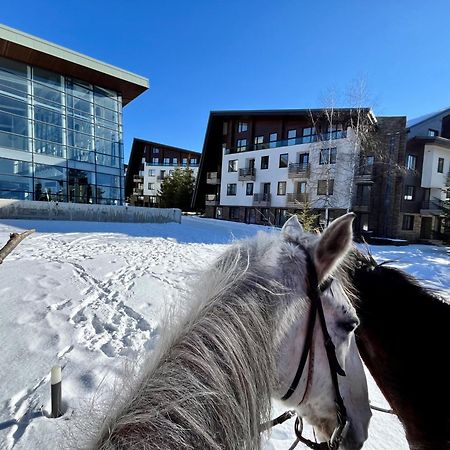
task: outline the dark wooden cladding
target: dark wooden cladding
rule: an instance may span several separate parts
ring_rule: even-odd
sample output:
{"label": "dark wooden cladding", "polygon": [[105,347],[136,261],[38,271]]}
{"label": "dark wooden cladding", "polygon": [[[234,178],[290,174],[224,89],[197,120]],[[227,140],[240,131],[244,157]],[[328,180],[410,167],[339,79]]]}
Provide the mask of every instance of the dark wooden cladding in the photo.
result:
{"label": "dark wooden cladding", "polygon": [[0,39],[0,56],[11,59],[30,65],[58,73],[62,75],[79,79],[117,92],[122,95],[122,103],[123,107],[149,88],[130,82],[76,63],[24,46],[9,41],[4,39]]}
{"label": "dark wooden cladding", "polygon": [[[125,183],[125,198],[130,197],[132,193],[134,183],[133,178],[139,174],[139,171],[144,170],[144,162],[141,160],[145,159],[145,163],[152,164],[152,158],[157,156],[161,162],[165,158],[177,158],[180,163],[183,158],[188,158],[188,162],[192,158],[197,158],[198,164],[202,153],[150,141],[135,138],[133,141],[127,172]],[[158,153],[154,153],[154,148],[158,148]]]}

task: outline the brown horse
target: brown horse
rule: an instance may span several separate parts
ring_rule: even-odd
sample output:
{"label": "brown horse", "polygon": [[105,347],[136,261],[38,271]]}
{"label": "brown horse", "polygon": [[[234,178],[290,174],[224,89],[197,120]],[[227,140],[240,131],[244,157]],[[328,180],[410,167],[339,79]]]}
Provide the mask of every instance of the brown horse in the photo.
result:
{"label": "brown horse", "polygon": [[363,360],[386,398],[404,426],[409,444],[412,449],[441,450],[450,448],[450,365],[448,360],[450,341],[450,305],[435,293],[423,287],[412,277],[399,269],[376,263],[372,257],[355,252],[354,263],[348,271],[358,299],[355,304],[360,321],[360,325],[356,332],[358,347]]}

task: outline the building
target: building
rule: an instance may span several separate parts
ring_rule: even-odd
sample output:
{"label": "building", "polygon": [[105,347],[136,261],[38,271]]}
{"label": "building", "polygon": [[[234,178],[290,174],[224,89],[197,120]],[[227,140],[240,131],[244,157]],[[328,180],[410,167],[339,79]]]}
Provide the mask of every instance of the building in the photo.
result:
{"label": "building", "polygon": [[122,108],[148,88],[147,79],[73,51],[5,26],[0,25],[0,198],[85,203],[122,204],[124,199],[122,121]]}
{"label": "building", "polygon": [[204,208],[206,216],[250,223],[267,223],[279,226],[294,212],[306,208],[310,209],[319,216],[320,223],[325,224],[351,209],[355,190],[354,179],[360,156],[360,143],[355,131],[354,123],[363,123],[370,128],[376,128],[376,118],[368,107],[360,110],[346,108],[333,110],[317,109],[257,111],[233,111],[211,112],[207,129],[195,195],[193,203],[196,208]]}
{"label": "building", "polygon": [[440,240],[443,236],[443,211],[444,201],[450,198],[450,107],[406,122],[407,140],[405,157],[403,162],[405,170],[402,180],[402,204],[398,222],[399,236],[411,240]]}
{"label": "building", "polygon": [[197,176],[198,168],[201,154],[196,152],[163,144],[135,138],[133,142],[127,173],[126,182],[126,197],[129,203],[136,206],[143,206],[158,207],[158,194],[162,181],[166,176],[170,176],[176,168],[188,168],[192,170],[194,178]]}

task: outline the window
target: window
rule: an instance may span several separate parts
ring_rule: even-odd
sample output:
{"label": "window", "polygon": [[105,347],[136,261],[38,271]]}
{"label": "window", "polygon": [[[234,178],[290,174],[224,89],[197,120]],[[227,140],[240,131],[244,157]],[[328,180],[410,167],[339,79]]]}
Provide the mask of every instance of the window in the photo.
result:
{"label": "window", "polygon": [[154,147],[153,150],[153,154],[159,154],[159,148]]}
{"label": "window", "polygon": [[176,165],[178,164],[178,159],[177,158],[173,158],[172,161],[173,164]]}
{"label": "window", "polygon": [[439,173],[443,173],[444,169],[444,158],[438,158],[438,165],[437,172]]}
{"label": "window", "polygon": [[414,216],[412,215],[404,215],[403,218],[402,225],[402,229],[405,230],[413,230],[414,226]]}
{"label": "window", "polygon": [[246,132],[248,129],[248,123],[246,122],[239,122],[238,125],[238,132]]}
{"label": "window", "polygon": [[237,152],[247,151],[247,139],[239,139],[238,138],[236,147]]}
{"label": "window", "polygon": [[155,177],[155,171],[154,169],[150,169],[148,173],[148,175],[153,177],[154,175]]}
{"label": "window", "polygon": [[297,193],[303,194],[306,193],[307,183],[303,181],[298,183],[297,184]]}
{"label": "window", "polygon": [[190,165],[197,165],[198,163],[198,159],[196,158],[191,158],[190,161]]}
{"label": "window", "polygon": [[326,136],[327,139],[338,139],[344,137],[343,132],[343,125],[341,124],[336,124],[338,125],[329,126],[328,128],[328,132]]}
{"label": "window", "polygon": [[238,160],[230,160],[228,163],[228,172],[237,172],[238,168]]}
{"label": "window", "polygon": [[170,165],[170,158],[164,158],[163,162],[164,160],[164,165]]}
{"label": "window", "polygon": [[298,130],[292,129],[290,131],[289,129],[287,134],[288,140],[288,145],[294,145],[296,141],[297,131]]}
{"label": "window", "polygon": [[264,136],[256,136],[254,139],[255,150],[256,149],[260,149],[264,147],[262,145],[264,141]]}
{"label": "window", "polygon": [[317,191],[317,195],[333,195],[334,184],[334,180],[332,179],[330,180],[319,180],[318,183]]}
{"label": "window", "polygon": [[254,183],[247,183],[246,186],[246,195],[250,196],[253,195],[253,191]]}
{"label": "window", "polygon": [[438,136],[438,131],[434,129],[428,129],[428,136],[430,137],[434,137]]}
{"label": "window", "polygon": [[405,189],[404,200],[410,201],[414,199],[414,186],[406,186]]}
{"label": "window", "polygon": [[269,137],[269,146],[270,148],[274,148],[276,147],[276,143],[278,139],[278,133],[271,133]]}
{"label": "window", "polygon": [[315,127],[306,127],[308,128],[303,128],[302,135],[302,143],[309,143],[314,141],[315,136],[316,132]]}
{"label": "window", "polygon": [[356,197],[356,204],[359,206],[366,206],[366,207],[370,206],[371,194],[371,185],[362,184],[358,184],[357,186]]}
{"label": "window", "polygon": [[240,213],[239,215],[240,209],[239,207],[230,207],[229,214],[230,219],[235,220],[239,220],[240,218]]}
{"label": "window", "polygon": [[408,154],[407,157],[407,163],[406,165],[408,170],[414,170],[416,169],[417,157],[414,155]]}
{"label": "window", "polygon": [[183,166],[187,166],[188,162],[188,158],[182,158],[182,164]]}
{"label": "window", "polygon": [[269,163],[269,156],[262,156],[261,159],[261,169],[268,169]]}
{"label": "window", "polygon": [[228,132],[228,122],[223,122],[223,131],[222,129],[223,135],[226,135]]}
{"label": "window", "polygon": [[277,194],[278,195],[286,195],[286,181],[280,181],[279,183],[278,181]]}
{"label": "window", "polygon": [[152,163],[154,164],[158,164],[159,162],[159,158],[157,157],[153,157],[152,159]]}
{"label": "window", "polygon": [[327,164],[335,164],[336,162],[337,149],[338,148],[334,147],[333,148],[329,148],[323,149],[320,151],[320,156],[319,163],[320,165]]}
{"label": "window", "polygon": [[236,183],[230,183],[232,184],[227,184],[227,195],[230,196],[235,196],[236,194],[236,187],[237,187]]}
{"label": "window", "polygon": [[286,153],[280,155],[279,163],[279,167],[282,168],[288,167],[288,154]]}
{"label": "window", "polygon": [[148,183],[148,190],[154,190],[154,183]]}

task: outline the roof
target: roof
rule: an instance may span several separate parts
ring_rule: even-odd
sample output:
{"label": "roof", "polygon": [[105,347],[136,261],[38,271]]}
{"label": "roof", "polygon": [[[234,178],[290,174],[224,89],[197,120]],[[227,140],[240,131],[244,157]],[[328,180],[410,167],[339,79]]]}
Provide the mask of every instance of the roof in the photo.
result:
{"label": "roof", "polygon": [[34,66],[60,73],[60,74],[76,78],[121,93],[124,106],[149,88],[149,80],[146,78],[74,51],[0,24],[0,56],[16,60]]}
{"label": "roof", "polygon": [[450,107],[446,107],[437,111],[424,115],[408,120],[406,125],[408,129],[409,128],[418,124],[422,123],[439,115],[447,111],[450,111]]}
{"label": "roof", "polygon": [[[215,116],[263,116],[267,115],[276,116],[278,115],[283,116],[298,116],[322,115],[324,111],[331,110],[331,108],[310,108],[306,109],[287,109],[265,110],[232,110],[210,111],[210,117]],[[376,118],[370,107],[362,107],[360,108],[333,108],[332,111],[336,114],[350,114],[359,110],[365,112],[370,115],[373,121],[376,122]]]}
{"label": "roof", "polygon": [[183,153],[187,153],[200,156],[202,152],[199,152],[191,150],[173,146],[165,144],[158,142],[151,141],[139,138],[134,138],[133,140],[132,149],[136,144],[141,143],[147,144],[155,146],[159,146],[176,151],[182,152]]}

